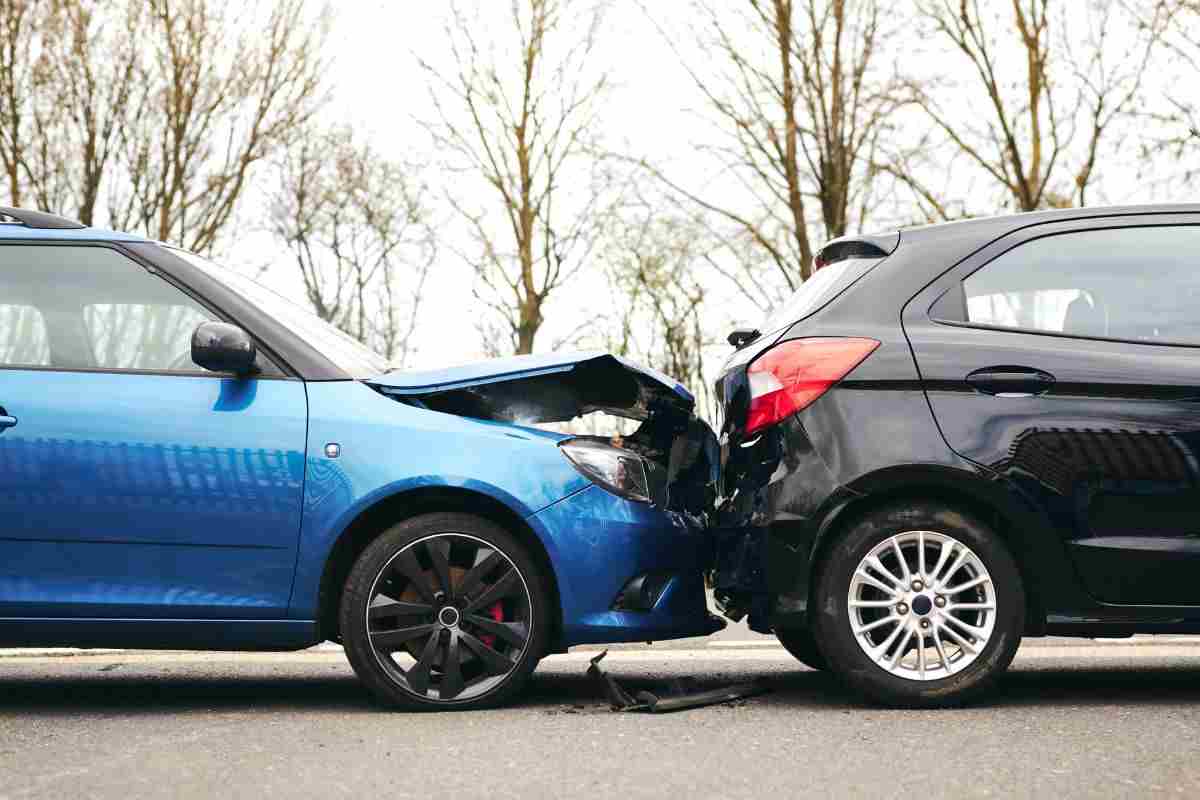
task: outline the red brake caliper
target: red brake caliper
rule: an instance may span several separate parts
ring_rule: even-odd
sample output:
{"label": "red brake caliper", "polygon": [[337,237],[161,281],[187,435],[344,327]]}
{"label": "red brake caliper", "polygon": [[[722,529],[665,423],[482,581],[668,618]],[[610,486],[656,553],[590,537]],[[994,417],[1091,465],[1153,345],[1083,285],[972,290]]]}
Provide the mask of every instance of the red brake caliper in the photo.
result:
{"label": "red brake caliper", "polygon": [[[485,613],[492,619],[498,622],[503,621],[503,611],[501,602],[497,602],[492,606],[487,609]],[[497,639],[496,635],[492,634],[481,634],[479,638],[485,644],[489,647],[494,647]]]}

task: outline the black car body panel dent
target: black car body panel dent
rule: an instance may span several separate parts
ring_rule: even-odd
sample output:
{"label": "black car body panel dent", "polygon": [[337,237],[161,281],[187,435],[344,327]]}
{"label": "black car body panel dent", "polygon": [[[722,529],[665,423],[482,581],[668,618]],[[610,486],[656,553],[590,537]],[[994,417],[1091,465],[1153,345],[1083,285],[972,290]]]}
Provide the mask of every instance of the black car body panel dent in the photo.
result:
{"label": "black car body panel dent", "polygon": [[[855,516],[897,499],[935,500],[982,518],[1005,538],[1018,563],[1028,598],[1027,635],[1055,633],[1099,636],[1200,629],[1200,398],[1200,346],[994,328],[967,322],[955,292],[965,277],[1017,246],[1049,235],[1114,228],[1200,225],[1200,204],[1040,212],[903,230],[897,245],[817,312],[732,354],[716,386],[721,408],[722,483],[716,516],[717,561],[712,575],[718,600],[732,617],[748,612],[753,629],[765,631],[806,625],[813,581],[825,548]],[[805,337],[867,337],[880,343],[873,353],[812,404],[778,424],[746,436],[744,427],[749,399],[748,365],[773,346]]]}

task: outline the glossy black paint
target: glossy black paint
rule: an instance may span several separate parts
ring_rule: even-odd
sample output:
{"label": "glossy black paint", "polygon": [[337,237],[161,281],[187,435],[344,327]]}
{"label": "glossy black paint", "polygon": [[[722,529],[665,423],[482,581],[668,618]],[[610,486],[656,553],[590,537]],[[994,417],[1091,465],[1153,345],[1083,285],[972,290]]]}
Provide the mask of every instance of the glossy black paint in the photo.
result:
{"label": "glossy black paint", "polygon": [[[1200,631],[1200,362],[1200,349],[1028,333],[966,325],[942,315],[948,288],[999,254],[1029,239],[1056,232],[1128,225],[1200,224],[1200,205],[1039,212],[902,231],[893,252],[826,306],[795,325],[732,354],[716,386],[724,414],[720,429],[724,479],[716,517],[718,560],[713,574],[718,596],[736,611],[749,611],[752,627],[760,631],[805,625],[812,579],[824,549],[849,519],[876,505],[907,498],[938,499],[980,517],[1004,536],[1022,568],[1029,604],[1026,634],[1126,635],[1131,632]],[[744,366],[779,341],[808,336],[868,336],[882,345],[838,385],[796,416],[748,440],[741,431],[748,395]]]}
{"label": "glossy black paint", "polygon": [[239,327],[228,323],[218,322],[204,322],[197,326],[191,340],[191,358],[194,363],[212,372],[226,372],[241,376],[248,375],[253,372],[257,354],[256,345],[249,335]]}

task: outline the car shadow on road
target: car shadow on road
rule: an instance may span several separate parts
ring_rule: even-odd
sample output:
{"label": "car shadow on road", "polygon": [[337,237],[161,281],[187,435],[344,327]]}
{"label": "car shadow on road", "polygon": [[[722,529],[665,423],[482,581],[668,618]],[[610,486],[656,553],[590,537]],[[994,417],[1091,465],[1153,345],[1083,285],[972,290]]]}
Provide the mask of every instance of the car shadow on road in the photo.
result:
{"label": "car shadow on road", "polygon": [[185,711],[288,710],[339,711],[374,708],[374,704],[356,678],[347,672],[320,676],[277,675],[273,676],[226,674],[220,677],[193,677],[185,675],[79,675],[39,677],[35,675],[6,676],[0,669],[0,714],[16,711],[93,711],[101,713],[176,713]]}
{"label": "car shadow on road", "polygon": [[[31,668],[13,670],[11,663],[0,670],[0,713],[81,713],[161,714],[194,711],[261,711],[280,710],[322,712],[368,711],[379,708],[348,669],[330,668],[327,674],[297,673],[280,670],[275,674],[225,672],[219,676],[195,675],[181,669],[175,674],[132,672],[123,675],[120,661],[91,671],[47,674]],[[1188,667],[1107,667],[1016,670],[1005,675],[996,691],[974,706],[994,708],[1172,704],[1200,702],[1200,666]],[[739,705],[804,709],[860,709],[873,707],[826,673],[799,668],[793,671],[766,671],[758,678],[770,688],[769,694],[735,702]],[[580,670],[578,675],[560,672],[536,673],[516,707],[552,714],[609,713],[601,688]],[[618,668],[611,673],[628,690],[664,691],[669,678],[622,673]],[[706,689],[754,679],[755,675],[740,670],[736,677],[717,674],[697,676],[697,688]]]}
{"label": "car shadow on road", "polygon": [[[1067,707],[1200,703],[1200,663],[1189,667],[1102,667],[1058,669],[1015,670],[1004,675],[994,691],[972,704],[974,708]],[[737,702],[807,709],[854,709],[877,708],[827,673],[800,668],[787,672],[772,672],[759,678],[771,691],[765,695]],[[536,677],[524,701],[528,705],[540,705],[578,712],[603,707],[603,697],[598,686],[581,676],[559,674]],[[618,670],[612,675],[629,691],[662,689],[668,681],[622,676]],[[715,688],[732,682],[703,676],[698,680],[699,688]],[[751,677],[743,673],[736,680],[740,683]]]}

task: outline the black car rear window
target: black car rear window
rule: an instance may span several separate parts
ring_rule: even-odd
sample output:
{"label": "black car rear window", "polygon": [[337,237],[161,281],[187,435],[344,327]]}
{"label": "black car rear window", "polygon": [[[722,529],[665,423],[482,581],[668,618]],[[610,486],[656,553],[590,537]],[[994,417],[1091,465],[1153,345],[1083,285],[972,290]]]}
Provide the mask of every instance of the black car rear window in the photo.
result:
{"label": "black car rear window", "polygon": [[795,323],[813,314],[843,290],[859,279],[884,258],[878,258],[850,257],[821,268],[789,297],[770,311],[757,329],[766,334]]}

